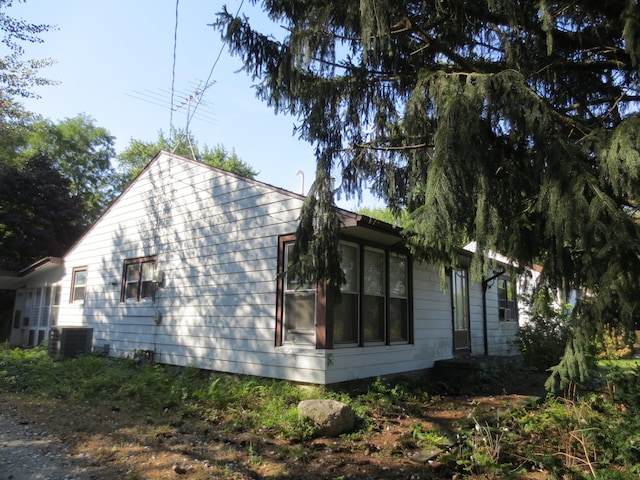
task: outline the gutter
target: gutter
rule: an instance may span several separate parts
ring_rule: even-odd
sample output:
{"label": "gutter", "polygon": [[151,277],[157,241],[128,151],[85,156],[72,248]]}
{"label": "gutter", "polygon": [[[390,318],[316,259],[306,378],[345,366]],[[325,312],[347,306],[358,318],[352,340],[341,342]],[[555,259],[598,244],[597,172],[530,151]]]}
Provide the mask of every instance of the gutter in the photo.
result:
{"label": "gutter", "polygon": [[487,278],[483,278],[482,283],[482,298],[483,320],[483,337],[484,355],[487,356],[488,354],[488,331],[487,333],[488,326],[487,313],[486,298],[486,294],[487,290],[492,282],[496,279],[504,274],[506,270],[504,268],[498,272],[494,271],[493,275]]}

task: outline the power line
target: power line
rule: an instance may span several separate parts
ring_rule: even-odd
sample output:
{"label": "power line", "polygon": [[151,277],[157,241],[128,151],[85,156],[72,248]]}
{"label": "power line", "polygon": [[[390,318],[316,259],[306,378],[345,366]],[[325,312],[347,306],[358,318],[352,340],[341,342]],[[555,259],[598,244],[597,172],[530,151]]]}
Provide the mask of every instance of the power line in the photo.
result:
{"label": "power line", "polygon": [[[225,47],[223,43],[213,64],[204,85],[203,90],[206,90],[211,84],[211,78],[219,60],[220,59]],[[196,112],[200,103],[199,99],[194,106],[192,116],[187,118],[187,122],[186,127],[187,131],[192,117]],[[243,6],[245,0],[242,0],[238,8],[235,16],[238,17]]]}
{"label": "power line", "polygon": [[175,15],[174,38],[173,55],[172,72],[171,95],[170,127],[169,136],[171,136],[173,129],[173,113],[175,84],[175,80],[177,49],[177,42],[179,11],[179,0],[176,0]]}
{"label": "power line", "polygon": [[[151,89],[135,90],[128,92],[123,93],[130,97],[165,109],[170,110],[170,114],[184,112],[186,118],[193,113],[186,108],[190,107],[188,99],[194,92],[183,91],[176,88],[174,91],[174,97],[173,101],[175,105],[172,110],[171,103],[171,91],[166,89],[150,90]],[[206,102],[201,100],[200,108],[197,114],[191,116],[195,119],[213,125],[217,122],[216,113],[213,106]],[[201,80],[197,85],[202,83]]]}

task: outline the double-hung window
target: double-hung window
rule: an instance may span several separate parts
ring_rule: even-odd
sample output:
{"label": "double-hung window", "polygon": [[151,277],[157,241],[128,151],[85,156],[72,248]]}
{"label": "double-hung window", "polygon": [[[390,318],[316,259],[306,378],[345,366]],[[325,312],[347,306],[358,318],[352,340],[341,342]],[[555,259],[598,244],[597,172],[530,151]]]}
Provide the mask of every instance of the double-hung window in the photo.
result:
{"label": "double-hung window", "polygon": [[385,330],[386,297],[385,254],[383,250],[376,249],[369,247],[365,247],[364,252],[363,273],[361,282],[363,287],[363,308],[360,320],[363,328],[363,339],[364,343],[384,343],[386,339]]}
{"label": "double-hung window", "polygon": [[128,259],[124,261],[123,278],[121,296],[121,301],[140,301],[146,299],[153,299],[155,296],[155,277],[157,257],[152,256],[148,257],[143,257],[132,259]]}
{"label": "double-hung window", "polygon": [[394,253],[389,253],[389,296],[388,300],[389,304],[388,311],[389,339],[390,343],[397,342],[407,342],[409,338],[409,311],[408,260],[407,256]]}
{"label": "double-hung window", "polygon": [[70,303],[84,303],[86,291],[87,279],[87,267],[74,267],[72,271],[72,281],[70,299]]}
{"label": "double-hung window", "polygon": [[346,281],[341,287],[341,293],[339,301],[335,306],[333,312],[333,344],[357,344],[359,340],[360,292],[359,277],[360,279],[360,268],[359,249],[358,245],[349,243],[341,243],[341,265]]}
{"label": "double-hung window", "polygon": [[[316,306],[316,290],[315,286],[300,283],[293,275],[288,272],[285,279],[284,298],[284,316],[285,320],[284,337],[285,342],[301,344],[314,344],[315,340]],[[285,260],[287,266],[293,250],[293,243],[286,244]]]}
{"label": "double-hung window", "polygon": [[502,277],[498,279],[498,296],[499,318],[500,321],[518,321],[518,315],[516,289],[515,284],[508,278]]}

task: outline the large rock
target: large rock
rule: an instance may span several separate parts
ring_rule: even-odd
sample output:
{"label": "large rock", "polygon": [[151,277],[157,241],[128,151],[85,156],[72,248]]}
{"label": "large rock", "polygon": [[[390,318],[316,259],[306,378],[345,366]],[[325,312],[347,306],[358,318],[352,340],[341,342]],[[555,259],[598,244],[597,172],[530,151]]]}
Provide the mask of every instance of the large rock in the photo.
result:
{"label": "large rock", "polygon": [[350,432],[354,427],[355,423],[355,413],[349,406],[341,402],[334,400],[305,400],[298,403],[298,418],[310,418],[318,427],[317,434],[327,436],[336,436],[341,434]]}

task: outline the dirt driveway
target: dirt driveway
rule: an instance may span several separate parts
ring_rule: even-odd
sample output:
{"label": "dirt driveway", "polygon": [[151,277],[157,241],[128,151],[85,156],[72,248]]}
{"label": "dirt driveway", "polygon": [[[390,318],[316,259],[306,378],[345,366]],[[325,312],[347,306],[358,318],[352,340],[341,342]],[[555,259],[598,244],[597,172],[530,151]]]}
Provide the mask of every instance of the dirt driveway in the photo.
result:
{"label": "dirt driveway", "polygon": [[97,478],[88,472],[86,468],[82,466],[82,457],[76,457],[69,451],[69,447],[58,437],[49,433],[47,425],[35,423],[19,413],[16,408],[1,401],[0,416],[0,480],[87,480]]}

